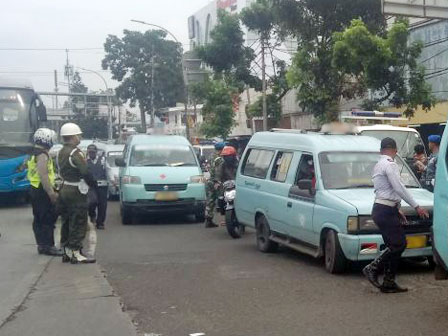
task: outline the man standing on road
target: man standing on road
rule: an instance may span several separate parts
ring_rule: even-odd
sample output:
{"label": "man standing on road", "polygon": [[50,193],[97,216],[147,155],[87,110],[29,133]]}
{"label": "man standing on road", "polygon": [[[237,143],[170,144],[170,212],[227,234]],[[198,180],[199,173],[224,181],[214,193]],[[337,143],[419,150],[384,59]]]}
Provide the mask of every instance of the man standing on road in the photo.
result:
{"label": "man standing on road", "polygon": [[60,175],[63,180],[62,188],[60,192],[59,203],[59,208],[62,219],[61,240],[61,245],[64,249],[63,262],[80,263],[87,263],[92,261],[81,254],[82,242],[85,237],[87,228],[88,212],[87,194],[90,186],[95,188],[96,184],[88,171],[87,163],[82,151],[77,147],[80,142],[82,132],[78,125],[71,123],[66,123],[61,128],[60,134],[63,139],[64,145],[58,154],[57,159],[57,163]]}
{"label": "man standing on road", "polygon": [[106,216],[107,206],[108,184],[107,180],[106,161],[104,156],[98,156],[98,151],[96,145],[90,144],[87,148],[87,152],[88,156],[87,160],[88,170],[97,183],[97,188],[90,188],[89,193],[89,216],[92,222],[96,224],[96,228],[103,231],[105,227],[104,225]]}
{"label": "man standing on road", "polygon": [[[371,284],[378,288],[384,293],[396,293],[405,292],[408,290],[399,286],[395,281],[396,272],[400,258],[406,247],[406,238],[403,226],[406,222],[406,218],[400,209],[400,204],[402,199],[415,209],[419,216],[423,218],[429,218],[428,211],[419,206],[401,181],[399,166],[393,161],[397,153],[397,146],[395,141],[391,138],[386,138],[381,141],[381,156],[373,171],[373,181],[375,192],[375,201],[372,212],[372,218],[382,234],[386,247],[378,257],[371,263],[364,268],[363,272]],[[385,273],[383,284],[380,284],[378,280],[378,273],[384,267]]]}
{"label": "man standing on road", "polygon": [[428,164],[422,178],[423,180],[424,187],[428,190],[432,192],[434,191],[435,180],[437,163],[439,150],[441,139],[440,135],[432,135],[428,137],[429,147],[431,154],[428,160]]}
{"label": "man standing on road", "polygon": [[49,151],[55,141],[55,132],[47,128],[39,128],[34,135],[34,143],[33,154],[30,158],[27,163],[28,170],[27,177],[31,185],[30,193],[34,219],[33,220],[33,229],[37,245],[37,250],[39,254],[55,256],[62,256],[62,251],[54,246],[54,230],[56,221],[58,216],[55,209],[55,206],[58,196],[54,189],[55,183],[55,171],[53,161],[49,155]]}
{"label": "man standing on road", "polygon": [[217,142],[215,146],[216,153],[212,159],[210,169],[210,177],[207,183],[206,188],[207,196],[206,217],[205,228],[212,228],[219,227],[213,221],[217,198],[218,200],[220,185],[219,180],[217,180],[217,173],[223,163],[223,159],[221,156],[221,152],[225,146],[225,142]]}

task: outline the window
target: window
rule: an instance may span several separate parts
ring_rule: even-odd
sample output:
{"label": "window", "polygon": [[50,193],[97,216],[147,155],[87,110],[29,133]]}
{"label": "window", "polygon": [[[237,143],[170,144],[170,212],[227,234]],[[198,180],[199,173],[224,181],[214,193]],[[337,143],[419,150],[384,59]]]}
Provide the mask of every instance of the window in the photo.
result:
{"label": "window", "polygon": [[311,180],[315,183],[315,176],[314,163],[313,158],[311,154],[303,154],[300,161],[296,178],[296,180],[295,184],[302,180]]}
{"label": "window", "polygon": [[268,150],[254,149],[250,149],[246,156],[242,171],[243,175],[265,179],[269,168],[270,164],[274,155],[274,151]]}
{"label": "window", "polygon": [[285,182],[289,169],[293,157],[293,153],[289,152],[278,152],[273,168],[272,167],[271,179],[278,182]]}
{"label": "window", "polygon": [[130,166],[136,167],[167,166],[171,167],[190,166],[197,166],[196,158],[192,150],[187,146],[154,145],[135,145],[132,150]]}

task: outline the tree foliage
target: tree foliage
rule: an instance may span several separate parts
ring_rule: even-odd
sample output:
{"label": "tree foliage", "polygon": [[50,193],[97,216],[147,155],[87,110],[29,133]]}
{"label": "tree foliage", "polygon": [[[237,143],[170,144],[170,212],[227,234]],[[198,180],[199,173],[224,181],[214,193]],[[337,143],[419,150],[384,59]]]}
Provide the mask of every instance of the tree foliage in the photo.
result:
{"label": "tree foliage", "polygon": [[202,46],[197,49],[199,57],[213,70],[215,79],[224,79],[228,86],[236,87],[241,93],[247,85],[260,88],[260,80],[250,72],[251,65],[255,55],[251,48],[244,46],[244,34],[240,26],[239,17],[231,14],[221,9],[218,13],[218,23],[213,29],[210,34],[211,42],[204,46]]}
{"label": "tree foliage", "polygon": [[239,99],[239,94],[237,89],[230,87],[222,80],[211,80],[206,83],[206,96],[202,110],[202,113],[204,121],[201,127],[201,132],[207,137],[219,137],[226,139],[230,133],[232,128],[235,124],[234,119],[235,113],[233,109],[233,104],[235,99]]}
{"label": "tree foliage", "polygon": [[[152,30],[142,33],[134,31],[124,30],[124,36],[120,38],[114,35],[109,35],[104,45],[106,55],[102,62],[103,69],[110,69],[114,79],[121,83],[116,90],[118,98],[130,102],[131,107],[138,105],[141,112],[142,120],[146,120],[146,113],[151,111],[153,107],[159,109],[164,107],[175,106],[178,101],[184,99],[183,92],[183,83],[181,59],[181,45],[166,39],[166,32],[158,30]],[[152,106],[152,93],[154,98],[154,106]]]}
{"label": "tree foliage", "polygon": [[342,33],[336,33],[335,38],[336,42],[334,46],[333,57],[333,64],[345,77],[348,88],[353,87],[353,91],[360,97],[366,96],[367,90],[370,90],[372,98],[365,100],[364,104],[367,109],[379,109],[382,103],[387,101],[394,106],[398,108],[406,106],[405,115],[412,116],[418,105],[422,105],[423,109],[429,110],[434,103],[430,85],[425,80],[425,68],[418,64],[417,60],[421,53],[423,46],[421,42],[408,43],[409,34],[407,21],[399,20],[389,29],[385,37],[378,36],[369,31],[366,25],[360,20],[353,20],[351,26]]}
{"label": "tree foliage", "polygon": [[376,0],[272,0],[276,25],[282,35],[291,35],[297,38],[298,44],[298,50],[293,59],[287,78],[290,85],[298,90],[297,98],[303,110],[314,114],[317,119],[322,122],[336,119],[338,115],[340,98],[345,95],[344,78],[333,65],[332,59],[334,40],[334,33],[343,30],[350,25],[352,19],[361,18],[374,33],[383,33],[385,29],[385,20],[381,12],[381,2]]}

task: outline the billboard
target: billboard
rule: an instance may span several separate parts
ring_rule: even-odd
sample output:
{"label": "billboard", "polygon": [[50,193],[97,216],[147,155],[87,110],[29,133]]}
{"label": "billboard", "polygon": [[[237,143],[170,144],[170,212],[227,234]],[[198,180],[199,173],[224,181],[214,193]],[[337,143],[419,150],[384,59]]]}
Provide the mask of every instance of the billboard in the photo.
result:
{"label": "billboard", "polygon": [[426,18],[441,19],[448,19],[448,0],[382,0],[382,10],[384,14],[389,15],[394,15],[416,17]]}

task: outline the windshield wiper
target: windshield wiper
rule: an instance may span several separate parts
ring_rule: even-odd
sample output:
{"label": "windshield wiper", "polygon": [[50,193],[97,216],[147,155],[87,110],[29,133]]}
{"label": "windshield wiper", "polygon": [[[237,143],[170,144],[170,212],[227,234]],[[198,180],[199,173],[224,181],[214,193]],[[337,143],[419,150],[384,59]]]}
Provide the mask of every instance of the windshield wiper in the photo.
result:
{"label": "windshield wiper", "polygon": [[145,167],[149,167],[164,166],[168,166],[168,164],[164,163],[154,163],[150,164],[143,164],[139,166]]}
{"label": "windshield wiper", "polygon": [[173,163],[168,166],[174,167],[187,166],[192,166],[195,164],[189,163],[181,162],[179,163]]}
{"label": "windshield wiper", "polygon": [[348,188],[373,188],[373,185],[369,184],[360,184],[356,185],[352,185]]}

